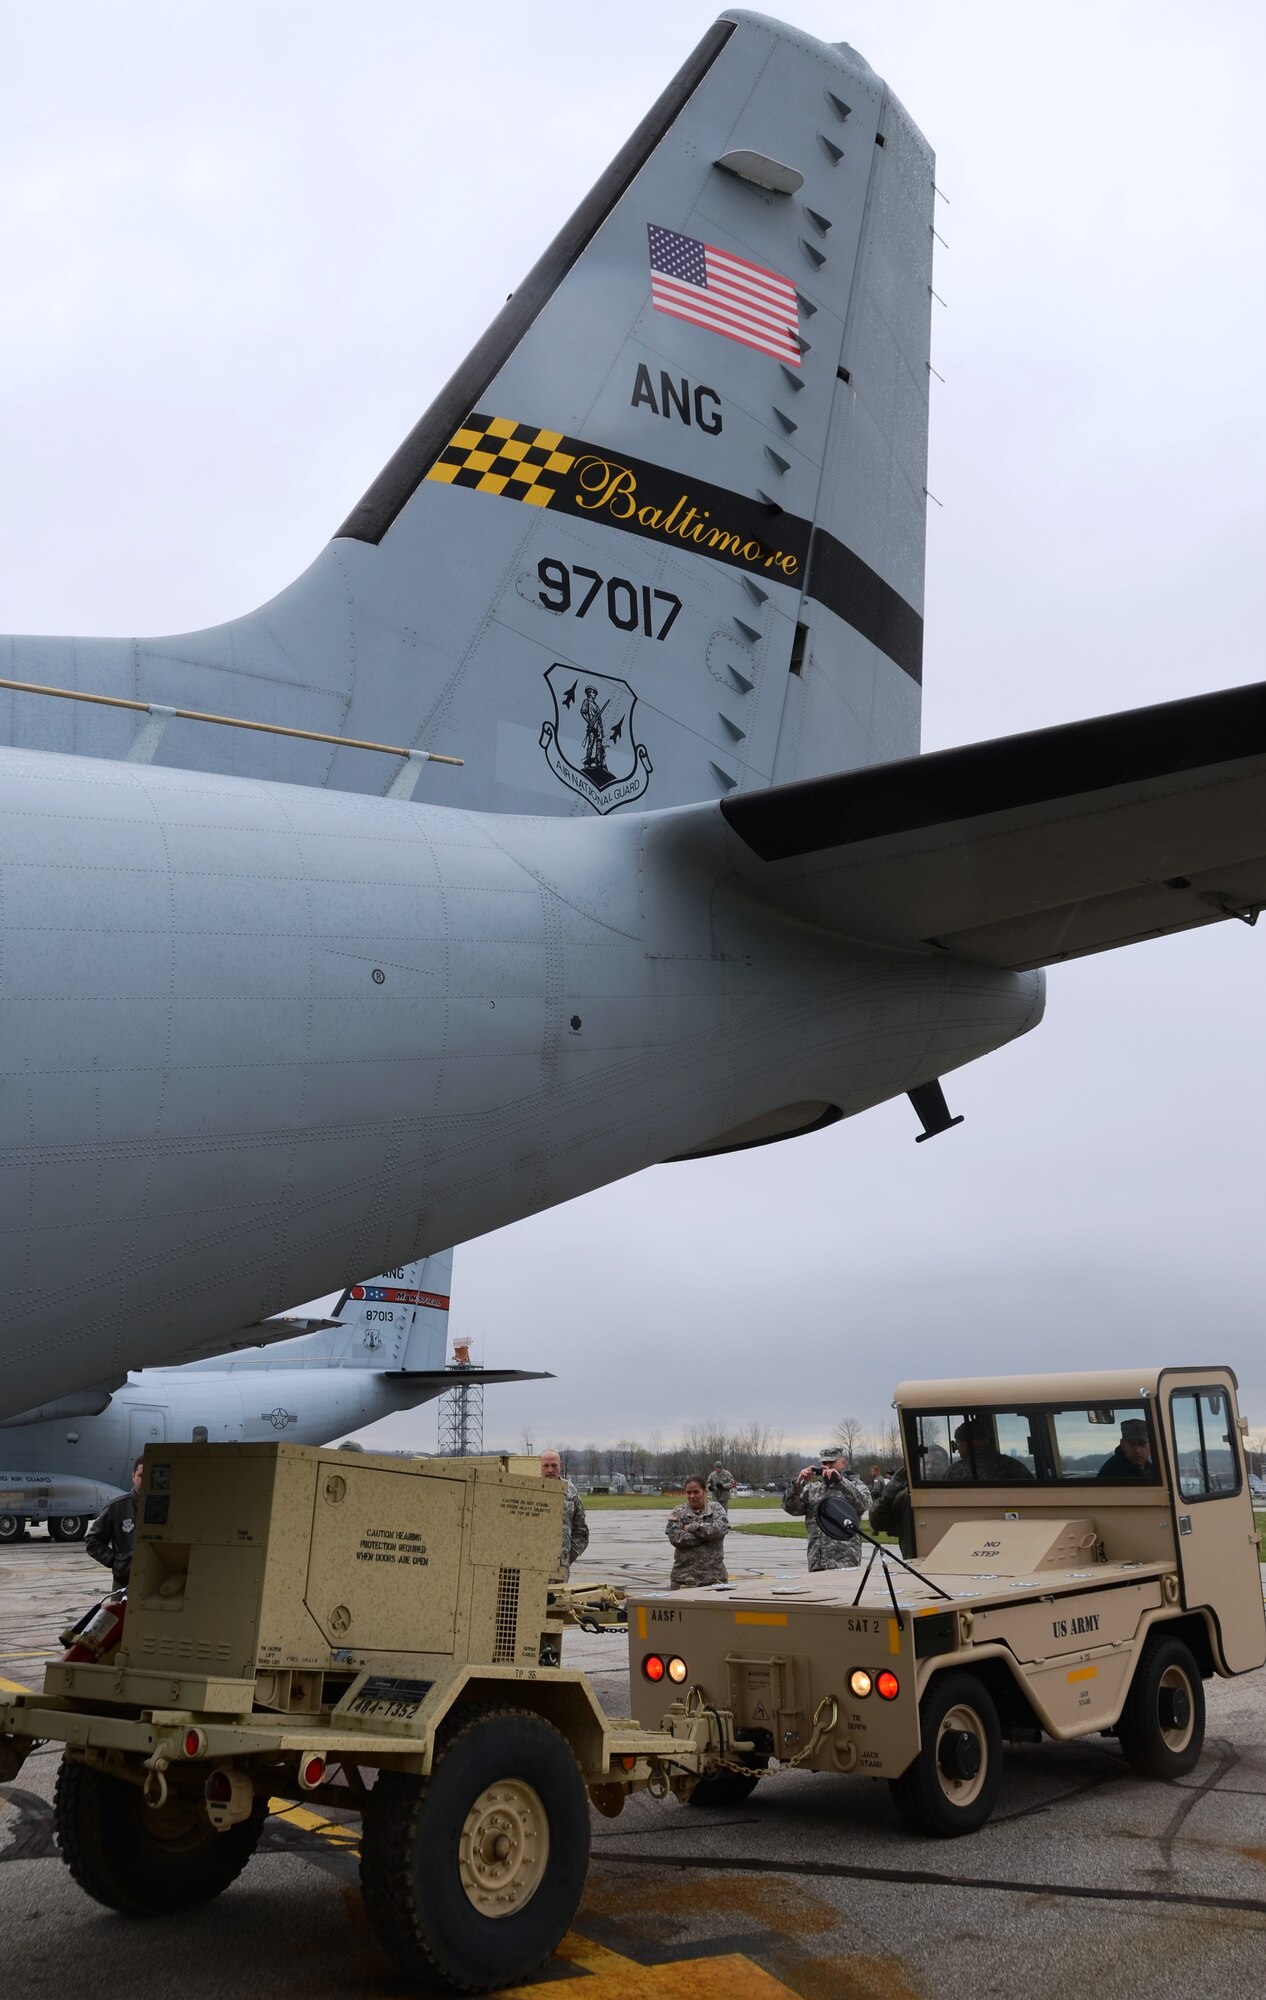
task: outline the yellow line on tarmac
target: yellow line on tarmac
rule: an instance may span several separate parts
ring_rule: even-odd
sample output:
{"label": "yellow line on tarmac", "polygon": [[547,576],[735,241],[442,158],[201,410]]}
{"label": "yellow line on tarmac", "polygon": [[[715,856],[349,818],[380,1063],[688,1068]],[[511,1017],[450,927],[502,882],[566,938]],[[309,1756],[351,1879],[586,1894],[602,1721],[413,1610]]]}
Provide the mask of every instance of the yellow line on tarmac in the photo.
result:
{"label": "yellow line on tarmac", "polygon": [[313,1811],[283,1799],[274,1797],[269,1799],[269,1813],[300,1830],[321,1834],[334,1846],[359,1848],[359,1832],[354,1828],[331,1820]]}
{"label": "yellow line on tarmac", "polygon": [[[587,2000],[794,2000],[794,1991],[742,1953],[692,1959],[688,1957],[647,1967],[569,1931],[558,1947],[558,1956],[590,1975],[584,1989]],[[503,1990],[502,2000],[548,2000],[548,1995],[573,2000],[577,1989],[573,1977]]]}
{"label": "yellow line on tarmac", "polygon": [[32,1691],[29,1686],[0,1676],[0,1692],[18,1694],[24,1694]]}

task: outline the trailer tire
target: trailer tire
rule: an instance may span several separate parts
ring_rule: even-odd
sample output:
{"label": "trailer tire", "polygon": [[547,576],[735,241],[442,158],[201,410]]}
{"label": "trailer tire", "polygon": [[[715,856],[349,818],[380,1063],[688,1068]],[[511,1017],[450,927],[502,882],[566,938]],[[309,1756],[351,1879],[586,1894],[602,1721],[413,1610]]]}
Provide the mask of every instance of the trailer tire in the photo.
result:
{"label": "trailer tire", "polygon": [[27,1520],[19,1514],[5,1512],[0,1514],[0,1545],[16,1542],[25,1538]]}
{"label": "trailer tire", "polygon": [[1173,1780],[1188,1773],[1197,1763],[1203,1747],[1205,1727],[1205,1702],[1201,1674],[1193,1654],[1183,1641],[1158,1631],[1148,1639],[1139,1658],[1116,1729],[1122,1753],[1135,1772],[1154,1779]]}
{"label": "trailer tire", "polygon": [[763,1773],[759,1772],[746,1773],[730,1770],[725,1770],[701,1778],[688,1795],[686,1803],[691,1806],[703,1808],[727,1808],[743,1803],[754,1791]]}
{"label": "trailer tire", "polygon": [[50,1518],[47,1525],[50,1539],[56,1542],[68,1543],[83,1539],[88,1525],[86,1516],[72,1515]]}
{"label": "trailer tire", "polygon": [[385,1771],[365,1802],[360,1881],[367,1915],[380,1944],[401,1970],[413,1979],[439,1976],[459,1991],[480,1993],[524,1981],[548,1961],[574,1917],[586,1880],[590,1832],[588,1798],[579,1765],[565,1738],[551,1723],[527,1711],[471,1705],[457,1711],[438,1745],[430,1779]]}
{"label": "trailer tire", "polygon": [[996,1803],[1003,1776],[1002,1734],[996,1705],[980,1678],[968,1672],[947,1672],[933,1679],[920,1701],[920,1749],[907,1771],[889,1784],[895,1805],[913,1831],[930,1837],[949,1838],[977,1831],[988,1819]]}
{"label": "trailer tire", "polygon": [[54,1819],[59,1850],[77,1884],[95,1900],[125,1915],[147,1917],[187,1910],[206,1903],[225,1891],[243,1870],[255,1850],[268,1810],[264,1798],[257,1799],[249,1817],[223,1832],[213,1830],[199,1801],[172,1795],[157,1811],[146,1804],[140,1787],[64,1756],[55,1782]]}

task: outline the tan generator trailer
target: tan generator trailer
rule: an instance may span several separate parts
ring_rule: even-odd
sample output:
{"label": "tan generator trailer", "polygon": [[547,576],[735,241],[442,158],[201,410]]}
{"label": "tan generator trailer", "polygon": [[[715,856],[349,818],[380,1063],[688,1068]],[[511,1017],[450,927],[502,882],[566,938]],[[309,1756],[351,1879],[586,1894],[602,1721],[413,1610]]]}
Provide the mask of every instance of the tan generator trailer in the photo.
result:
{"label": "tan generator trailer", "polygon": [[[407,1460],[286,1445],[152,1445],[147,1450],[128,1605],[100,1615],[33,1693],[0,1702],[0,1780],[12,1779],[37,1741],[64,1745],[54,1804],[59,1847],[77,1882],[103,1904],[137,1916],[194,1907],[226,1889],[250,1859],[272,1798],[360,1811],[362,1894],[377,1938],[404,1972],[477,1993],[522,1980],[547,1960],[574,1916],[587,1875],[590,1804],[612,1815],[634,1789],[706,1805],[748,1793],[762,1777],[795,1768],[884,1776],[917,1829],[947,1835],[980,1826],[997,1797],[1003,1742],[1113,1731],[1136,1768],[1164,1777],[1188,1771],[1201,1750],[1204,1678],[1260,1666],[1266,1653],[1258,1559],[1231,1371],[1195,1369],[909,1385],[898,1392],[910,1479],[913,1568],[876,1547],[866,1570],[637,1596],[557,1585],[563,1491],[529,1460]],[[566,1625],[619,1624],[628,1613],[634,1719],[607,1717],[583,1674],[560,1665]]]}
{"label": "tan generator trailer", "polygon": [[943,1836],[973,1831],[986,1821],[999,1794],[1004,1743],[1112,1734],[1132,1767],[1149,1777],[1176,1778],[1195,1766],[1204,1740],[1204,1680],[1246,1672],[1266,1662],[1262,1582],[1233,1371],[1206,1367],[908,1383],[896,1390],[914,1549],[908,1567],[876,1547],[864,1569],[629,1597],[632,1708],[643,1722],[661,1720],[665,1684],[719,1713],[751,1748],[693,1788],[694,1804],[729,1804],[747,1796],[774,1762],[888,1778],[897,1808],[918,1833]]}
{"label": "tan generator trailer", "polygon": [[721,1721],[699,1712],[652,1731],[606,1717],[584,1674],[559,1666],[565,1624],[623,1621],[615,1592],[551,1587],[559,1571],[564,1490],[528,1459],[411,1460],[282,1444],[148,1446],[126,1607],[108,1604],[45,1675],[43,1691],[0,1701],[0,1782],[12,1778],[38,1740],[65,1745],[54,1798],[58,1846],[78,1884],[104,1905],[138,1917],[196,1907],[228,1888],[252,1856],[272,1798],[361,1811],[361,1879],[366,1910],[380,1943],[405,1973],[479,1993],[521,1980],[550,1958],[580,1902],[588,1865],[591,1795],[609,1812],[626,1789],[666,1790],[740,1750]]}

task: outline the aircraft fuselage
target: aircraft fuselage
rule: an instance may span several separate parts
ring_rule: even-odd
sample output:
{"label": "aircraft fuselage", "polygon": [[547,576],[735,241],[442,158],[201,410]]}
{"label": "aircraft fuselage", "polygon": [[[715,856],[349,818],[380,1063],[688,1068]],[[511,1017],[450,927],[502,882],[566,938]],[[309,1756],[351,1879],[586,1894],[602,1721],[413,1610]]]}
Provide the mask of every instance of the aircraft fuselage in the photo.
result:
{"label": "aircraft fuselage", "polygon": [[379,1270],[492,1229],[652,1164],[760,1130],[777,1113],[789,1129],[833,1110],[848,1116],[995,1049],[1041,1019],[1043,976],[860,947],[764,907],[733,877],[719,808],[700,837],[700,809],[585,821],[494,817],[374,798],[37,752],[0,751],[0,1276],[8,1311],[1,1413],[25,1410],[70,1385],[150,1363]]}
{"label": "aircraft fuselage", "polygon": [[204,1435],[208,1443],[269,1442],[324,1444],[418,1402],[418,1389],[405,1378],[370,1369],[286,1368],[276,1364],[270,1369],[206,1372],[158,1368],[134,1374],[100,1414],[75,1421],[46,1421],[0,1428],[0,1453],[4,1462],[105,1483],[118,1491],[127,1490],[133,1458],[151,1442],[190,1441]]}

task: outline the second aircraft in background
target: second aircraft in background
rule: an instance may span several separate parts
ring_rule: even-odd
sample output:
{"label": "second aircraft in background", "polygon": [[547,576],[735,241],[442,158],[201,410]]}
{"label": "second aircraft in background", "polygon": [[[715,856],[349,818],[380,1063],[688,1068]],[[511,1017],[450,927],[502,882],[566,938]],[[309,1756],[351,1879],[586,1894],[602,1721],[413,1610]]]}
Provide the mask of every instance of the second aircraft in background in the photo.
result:
{"label": "second aircraft in background", "polygon": [[92,1413],[30,1421],[21,1417],[0,1423],[0,1461],[28,1468],[23,1472],[0,1471],[0,1543],[20,1538],[28,1522],[48,1521],[54,1539],[77,1540],[100,1505],[128,1486],[131,1464],[147,1444],[166,1441],[327,1443],[391,1414],[434,1401],[456,1381],[483,1385],[539,1378],[541,1371],[457,1367],[446,1362],[452,1251],[444,1251],[346,1290],[328,1321],[295,1319],[296,1337],[180,1366],[136,1371]]}

